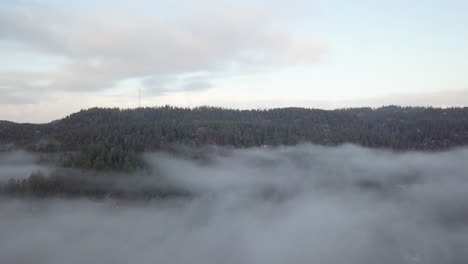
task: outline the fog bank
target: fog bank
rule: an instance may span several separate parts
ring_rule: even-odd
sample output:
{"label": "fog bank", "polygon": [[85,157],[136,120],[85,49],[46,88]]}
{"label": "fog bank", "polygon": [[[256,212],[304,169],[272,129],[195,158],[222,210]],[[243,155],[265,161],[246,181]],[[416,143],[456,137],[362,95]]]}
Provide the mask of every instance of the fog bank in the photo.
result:
{"label": "fog bank", "polygon": [[319,263],[323,264],[362,263],[468,263],[468,169],[468,148],[436,153],[395,153],[347,145],[333,148],[306,145],[295,147],[261,148],[238,150],[218,148],[205,152],[196,159],[184,158],[166,153],[149,153],[144,156],[154,174],[152,183],[160,182],[164,186],[181,189],[192,194],[189,198],[159,199],[139,203],[110,200],[94,201],[84,199],[66,200],[53,199],[33,200],[4,199],[0,201],[0,263],[239,263]]}
{"label": "fog bank", "polygon": [[0,183],[6,181],[11,178],[14,179],[23,179],[29,177],[30,173],[41,171],[46,173],[50,171],[49,167],[39,163],[39,157],[35,154],[23,151],[14,151],[12,152],[0,152]]}

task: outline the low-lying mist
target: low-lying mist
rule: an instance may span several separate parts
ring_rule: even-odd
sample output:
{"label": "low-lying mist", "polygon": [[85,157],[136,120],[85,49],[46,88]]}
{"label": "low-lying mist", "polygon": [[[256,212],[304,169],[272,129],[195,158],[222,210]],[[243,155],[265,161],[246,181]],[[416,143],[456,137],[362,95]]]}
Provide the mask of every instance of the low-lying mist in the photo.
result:
{"label": "low-lying mist", "polygon": [[214,147],[200,153],[196,158],[167,153],[148,153],[143,157],[151,169],[144,174],[127,175],[125,182],[133,182],[132,189],[150,185],[182,191],[191,195],[145,201],[65,199],[0,198],[0,263],[242,263],[315,263],[326,264],[355,263],[435,263],[468,263],[468,148],[442,152],[428,153],[414,152],[396,153],[388,151],[367,149],[355,146],[325,147],[310,145],[301,145],[296,147],[260,148],[233,150]]}
{"label": "low-lying mist", "polygon": [[39,156],[34,154],[23,151],[13,151],[11,152],[0,152],[0,183],[8,180],[9,179],[23,179],[28,177],[31,173],[40,171],[45,172],[49,172],[50,168],[44,164],[41,164]]}

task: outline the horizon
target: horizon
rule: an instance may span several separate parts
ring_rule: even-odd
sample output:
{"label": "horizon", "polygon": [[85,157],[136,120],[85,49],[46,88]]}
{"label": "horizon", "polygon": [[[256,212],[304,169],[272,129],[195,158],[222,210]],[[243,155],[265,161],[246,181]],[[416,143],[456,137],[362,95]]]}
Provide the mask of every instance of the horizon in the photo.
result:
{"label": "horizon", "polygon": [[96,1],[65,2],[54,0],[24,0],[20,1],[6,1],[0,4],[0,119],[21,123],[47,123],[83,109],[102,107],[137,108],[141,89],[141,106],[171,105],[181,107],[193,107],[207,105],[231,109],[246,109],[298,107],[328,110],[359,107],[378,107],[387,105],[435,107],[468,107],[468,77],[464,69],[468,69],[468,17],[463,10],[468,10],[468,2],[456,0],[379,1],[361,0],[351,2],[343,0],[295,0],[287,2],[258,0],[237,2],[204,0],[158,1],[140,0]]}
{"label": "horizon", "polygon": [[150,106],[145,106],[129,108],[125,108],[113,106],[105,107],[107,106],[94,106],[87,108],[83,108],[79,110],[66,114],[58,118],[42,122],[17,122],[13,120],[0,119],[0,122],[10,122],[18,124],[48,124],[54,122],[59,121],[68,117],[75,114],[88,111],[95,109],[115,110],[124,111],[135,111],[141,109],[160,109],[164,108],[169,107],[176,109],[195,110],[201,108],[211,108],[220,109],[226,111],[267,111],[281,109],[303,109],[307,110],[330,111],[330,112],[343,110],[364,109],[369,109],[373,111],[381,109],[393,107],[406,108],[415,108],[434,109],[438,110],[449,109],[447,110],[456,109],[463,109],[468,108],[468,106],[407,106],[390,104],[388,105],[383,105],[374,107],[366,106],[347,107],[328,109],[310,107],[292,106],[275,107],[265,108],[237,108],[218,106],[205,105],[191,106],[178,106],[172,105]]}

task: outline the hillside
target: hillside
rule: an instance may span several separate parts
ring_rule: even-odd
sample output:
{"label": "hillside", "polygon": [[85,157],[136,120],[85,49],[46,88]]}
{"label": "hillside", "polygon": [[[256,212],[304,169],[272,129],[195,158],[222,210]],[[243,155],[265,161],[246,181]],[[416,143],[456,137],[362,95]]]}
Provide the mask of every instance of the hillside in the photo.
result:
{"label": "hillside", "polygon": [[0,122],[0,144],[13,144],[17,147],[35,151],[62,151],[79,150],[93,144],[109,144],[138,152],[146,150],[156,150],[176,144],[201,145],[209,144],[226,145],[237,147],[244,147],[265,145],[294,144],[303,141],[326,145],[334,145],[344,143],[353,143],[370,147],[381,147],[401,150],[420,149],[424,150],[441,149],[468,144],[468,108],[437,109],[433,108],[388,106],[376,109],[366,108],[357,108],[328,111],[324,110],[297,108],[288,108],[265,110],[236,110],[207,107],[200,107],[192,109],[166,106],[159,108],[121,109],[95,108],[84,110],[48,124],[20,124],[4,121]]}
{"label": "hillside", "polygon": [[[337,145],[345,143],[351,143],[374,148],[386,148],[396,150],[442,150],[468,144],[468,108],[437,109],[433,108],[388,106],[376,109],[366,108],[345,109],[328,111],[315,109],[291,108],[264,110],[236,110],[206,107],[190,109],[165,106],[160,108],[118,109],[95,108],[84,110],[48,124],[20,124],[4,121],[0,121],[0,145],[3,151],[19,148],[39,153],[44,162],[54,163],[59,169],[49,175],[33,174],[26,180],[11,180],[6,184],[0,185],[0,192],[5,194],[46,196],[54,195],[75,197],[82,195],[94,197],[114,196],[119,197],[149,197],[171,195],[181,193],[173,190],[168,194],[156,188],[133,192],[121,188],[107,189],[101,184],[108,181],[108,177],[99,171],[113,171],[113,182],[123,173],[152,169],[140,153],[163,150],[195,158],[203,158],[205,152],[194,151],[199,147],[207,145],[219,145],[237,148],[261,146],[291,145],[306,142],[323,145]],[[66,168],[86,169],[86,177],[82,177],[81,173]]]}

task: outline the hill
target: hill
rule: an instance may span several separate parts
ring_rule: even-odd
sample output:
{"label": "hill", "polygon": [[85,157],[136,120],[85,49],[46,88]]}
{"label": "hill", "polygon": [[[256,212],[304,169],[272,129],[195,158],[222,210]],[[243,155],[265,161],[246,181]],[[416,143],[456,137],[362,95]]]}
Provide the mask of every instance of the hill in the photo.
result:
{"label": "hill", "polygon": [[468,144],[468,108],[436,108],[388,106],[375,109],[369,108],[356,108],[332,110],[326,110],[299,108],[288,108],[261,110],[237,110],[212,107],[182,108],[166,106],[155,108],[121,109],[113,108],[93,108],[75,113],[56,121],[45,124],[21,124],[4,121],[0,122],[0,144],[4,149],[13,147],[39,152],[66,152],[75,153],[73,158],[66,158],[63,163],[71,166],[99,168],[114,168],[135,167],[139,166],[134,156],[142,152],[169,149],[177,145],[199,146],[212,144],[225,146],[240,147],[290,145],[305,142],[324,145],[336,145],[346,143],[352,143],[368,147],[387,148],[397,150],[439,150]]}
{"label": "hill", "polygon": [[446,109],[434,108],[389,106],[375,109],[367,108],[357,108],[333,110],[329,111],[325,110],[298,108],[287,108],[264,110],[236,110],[211,107],[183,108],[166,106],[158,108],[125,109],[109,108],[93,108],[72,114],[60,120],[45,124],[19,124],[7,121],[0,121],[0,144],[12,143],[19,147],[37,151],[78,150],[90,144],[115,144],[138,151],[157,150],[175,144],[202,145],[208,144],[227,145],[238,147],[245,147],[265,145],[294,144],[304,141],[318,144],[333,145],[344,143],[353,143],[370,147],[382,147],[402,150],[417,149],[440,149],[468,144],[468,108],[454,108]]}

